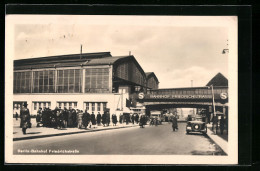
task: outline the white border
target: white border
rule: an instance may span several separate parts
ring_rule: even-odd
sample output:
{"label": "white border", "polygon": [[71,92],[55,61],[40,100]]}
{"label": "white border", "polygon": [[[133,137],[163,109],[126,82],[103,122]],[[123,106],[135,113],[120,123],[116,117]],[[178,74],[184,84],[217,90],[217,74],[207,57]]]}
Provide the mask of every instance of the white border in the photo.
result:
{"label": "white border", "polygon": [[[55,15],[55,17],[48,15],[6,15],[5,38],[6,36],[5,47],[6,52],[5,61],[5,111],[12,111],[13,91],[13,71],[14,43],[14,29],[16,24],[47,24],[58,19],[64,24],[71,24],[83,19],[89,24],[98,25],[102,23],[102,25],[110,24],[117,25],[140,25],[163,26],[163,25],[181,27],[179,26],[192,27],[196,26],[201,27],[227,27],[229,30],[229,59],[228,63],[229,75],[229,127],[228,156],[202,156],[180,155],[45,155],[29,155],[25,157],[25,155],[13,155],[13,126],[12,115],[5,115],[5,163],[41,163],[90,164],[212,164],[216,165],[221,164],[238,164],[238,78],[238,20],[236,16],[79,16],[75,15],[71,16],[65,15]],[[182,19],[178,23],[174,22],[174,18]],[[145,23],[142,18],[146,17]]]}

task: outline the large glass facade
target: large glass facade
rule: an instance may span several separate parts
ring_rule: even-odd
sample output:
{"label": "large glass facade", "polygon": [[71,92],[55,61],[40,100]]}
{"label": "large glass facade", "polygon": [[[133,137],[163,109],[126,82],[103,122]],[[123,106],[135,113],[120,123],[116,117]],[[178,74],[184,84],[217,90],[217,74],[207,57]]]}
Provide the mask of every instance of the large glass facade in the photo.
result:
{"label": "large glass facade", "polygon": [[30,93],[31,91],[31,73],[30,71],[27,71],[23,72],[14,72],[13,87],[13,93]]}
{"label": "large glass facade", "polygon": [[91,92],[96,93],[109,92],[109,69],[107,68],[87,68],[85,72],[85,91],[86,93]]}
{"label": "large glass facade", "polygon": [[46,70],[42,71],[33,71],[33,93],[54,93],[55,91],[55,83],[54,85],[55,77],[55,71],[53,70]]}
{"label": "large glass facade", "polygon": [[[13,92],[16,93],[81,93],[83,89],[82,88],[82,84],[83,80],[82,73],[83,69],[60,69],[56,70],[52,69],[48,70],[33,71],[15,72],[14,71],[13,88]],[[104,93],[109,92],[109,68],[86,68],[85,71],[85,93]]]}
{"label": "large glass facade", "polygon": [[57,73],[57,93],[80,93],[81,91],[81,70],[79,69],[71,69],[67,70],[58,70]]}

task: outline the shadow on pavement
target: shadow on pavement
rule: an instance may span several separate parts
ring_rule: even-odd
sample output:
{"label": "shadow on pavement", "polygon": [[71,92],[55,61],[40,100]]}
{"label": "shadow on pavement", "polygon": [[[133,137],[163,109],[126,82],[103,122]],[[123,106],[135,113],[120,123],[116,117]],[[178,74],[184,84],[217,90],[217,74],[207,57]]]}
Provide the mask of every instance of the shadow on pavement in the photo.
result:
{"label": "shadow on pavement", "polygon": [[203,136],[207,137],[207,135],[202,133],[189,133],[187,134],[186,132],[186,135],[190,135]]}
{"label": "shadow on pavement", "polygon": [[29,134],[38,134],[43,132],[28,132],[30,133],[26,133]]}

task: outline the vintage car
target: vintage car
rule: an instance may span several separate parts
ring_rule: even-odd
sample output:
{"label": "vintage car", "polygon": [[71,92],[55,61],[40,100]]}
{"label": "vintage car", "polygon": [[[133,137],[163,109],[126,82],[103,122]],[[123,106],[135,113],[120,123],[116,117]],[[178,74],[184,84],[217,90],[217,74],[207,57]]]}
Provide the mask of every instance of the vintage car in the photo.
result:
{"label": "vintage car", "polygon": [[189,116],[188,119],[186,127],[186,131],[188,135],[189,133],[194,132],[199,132],[205,134],[207,133],[207,126],[205,122],[203,117],[201,116]]}
{"label": "vintage car", "polygon": [[[162,122],[160,114],[151,114],[150,119],[152,122],[155,122],[157,119],[157,124],[160,125],[162,124]],[[156,123],[152,123],[154,124]]]}

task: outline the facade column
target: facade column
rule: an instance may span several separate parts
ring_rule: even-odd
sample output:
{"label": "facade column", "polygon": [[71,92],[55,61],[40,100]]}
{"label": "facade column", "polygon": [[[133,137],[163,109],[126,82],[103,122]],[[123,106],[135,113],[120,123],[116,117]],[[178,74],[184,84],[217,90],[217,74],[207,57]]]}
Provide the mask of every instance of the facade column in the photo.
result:
{"label": "facade column", "polygon": [[84,67],[82,70],[82,93],[85,93],[85,76],[86,70]]}
{"label": "facade column", "polygon": [[111,64],[109,67],[109,92],[112,93],[113,85],[113,67]]}

